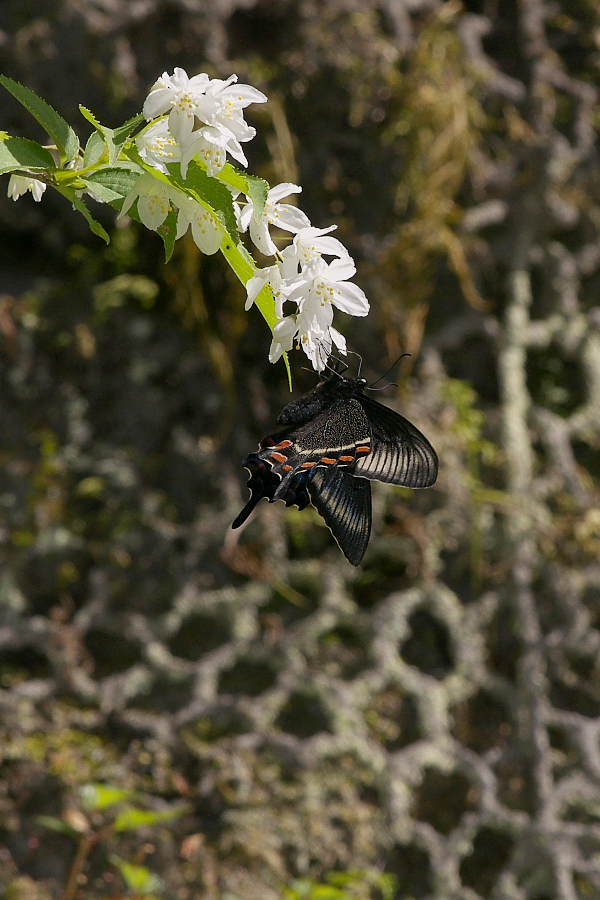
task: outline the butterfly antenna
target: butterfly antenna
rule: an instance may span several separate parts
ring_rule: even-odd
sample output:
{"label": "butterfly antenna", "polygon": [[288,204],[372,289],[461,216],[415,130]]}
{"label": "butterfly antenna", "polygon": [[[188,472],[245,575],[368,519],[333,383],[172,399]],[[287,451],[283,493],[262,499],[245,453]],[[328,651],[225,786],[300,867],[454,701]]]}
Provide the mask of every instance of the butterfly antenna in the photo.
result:
{"label": "butterfly antenna", "polygon": [[393,382],[389,382],[381,387],[377,388],[370,386],[366,386],[366,390],[377,391],[381,391],[386,389],[391,386],[394,386],[399,387],[398,383]]}
{"label": "butterfly antenna", "polygon": [[358,352],[349,350],[348,353],[357,356],[359,360],[358,372],[356,377],[359,378],[362,367],[363,360],[361,355]]}
{"label": "butterfly antenna", "polygon": [[[387,371],[374,382],[373,385],[369,386],[370,389],[373,389],[376,384],[377,384],[386,377],[401,360],[403,358],[412,355],[409,353],[404,353],[389,367]],[[383,387],[387,387],[390,385],[386,385]],[[395,384],[394,382],[389,384]]]}

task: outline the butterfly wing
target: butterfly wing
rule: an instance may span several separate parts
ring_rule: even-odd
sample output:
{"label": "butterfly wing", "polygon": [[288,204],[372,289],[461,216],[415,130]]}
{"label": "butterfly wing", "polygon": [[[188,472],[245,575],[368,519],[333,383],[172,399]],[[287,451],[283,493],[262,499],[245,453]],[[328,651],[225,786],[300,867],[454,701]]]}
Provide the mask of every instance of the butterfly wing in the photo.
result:
{"label": "butterfly wing", "polygon": [[[362,383],[343,380],[325,383],[283,411],[278,423],[289,427],[262,440],[257,452],[249,454],[243,462],[250,472],[251,498],[232,524],[235,529],[242,524],[263,496],[271,502],[281,499],[289,506],[295,504],[301,509],[312,503],[325,521],[346,557],[353,565],[359,565],[368,544],[371,528],[371,489],[368,478],[413,488],[425,488],[436,482],[438,468],[437,455],[428,440],[405,418],[362,393]],[[340,385],[345,393],[340,396]]]}
{"label": "butterfly wing", "polygon": [[278,443],[260,448],[258,457],[271,467],[272,474],[280,478],[281,482],[274,492],[272,500],[284,499],[300,473],[319,468],[327,470],[338,467],[346,469],[353,468],[362,454],[369,452],[370,440],[369,422],[361,405],[355,398],[335,401],[310,421],[294,429],[289,429]]}
{"label": "butterfly wing", "polygon": [[363,478],[357,478],[343,468],[326,468],[316,467],[308,481],[308,492],[312,503],[325,521],[345,556],[354,565],[359,565],[364,555],[369,541],[372,520],[371,489],[369,481]]}
{"label": "butterfly wing", "polygon": [[422,433],[406,419],[394,411],[365,395],[361,395],[358,399],[370,423],[370,452],[358,457],[354,471],[355,475],[412,488],[424,488],[433,484],[436,480],[438,472],[438,460],[436,452]]}

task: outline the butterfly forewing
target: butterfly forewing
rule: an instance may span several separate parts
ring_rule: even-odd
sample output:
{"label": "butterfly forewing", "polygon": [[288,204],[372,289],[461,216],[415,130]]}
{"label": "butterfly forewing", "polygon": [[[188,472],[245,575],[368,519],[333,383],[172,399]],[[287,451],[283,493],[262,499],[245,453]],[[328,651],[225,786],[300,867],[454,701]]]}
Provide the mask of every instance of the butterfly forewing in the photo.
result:
{"label": "butterfly forewing", "polygon": [[323,518],[347,559],[354,565],[358,565],[364,556],[370,536],[372,516],[370,483],[365,479],[355,477],[343,468],[316,468],[308,483],[308,490],[312,503]]}
{"label": "butterfly forewing", "polygon": [[405,418],[374,400],[363,395],[359,399],[370,425],[371,441],[371,452],[358,459],[354,473],[363,477],[413,488],[424,488],[433,484],[437,478],[438,468],[438,460],[436,452],[422,433]]}

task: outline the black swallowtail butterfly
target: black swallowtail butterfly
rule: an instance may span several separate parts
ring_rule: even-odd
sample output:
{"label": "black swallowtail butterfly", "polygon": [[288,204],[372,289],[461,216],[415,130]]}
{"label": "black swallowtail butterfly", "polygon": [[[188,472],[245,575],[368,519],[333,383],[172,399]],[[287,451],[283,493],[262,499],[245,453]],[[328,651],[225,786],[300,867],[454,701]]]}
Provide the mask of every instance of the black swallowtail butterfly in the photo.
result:
{"label": "black swallowtail butterfly", "polygon": [[335,369],[330,369],[317,386],[283,409],[276,422],[284,429],[262,439],[257,452],[249,453],[242,463],[250,471],[251,498],[232,524],[235,529],[245,521],[261,498],[266,497],[271,502],[281,499],[289,506],[295,504],[302,510],[311,502],[324,519],[345,556],[355,566],[361,562],[369,541],[372,520],[370,479],[413,488],[427,488],[437,480],[438,458],[431,444],[408,420],[365,394],[367,383],[365,378],[347,379]]}

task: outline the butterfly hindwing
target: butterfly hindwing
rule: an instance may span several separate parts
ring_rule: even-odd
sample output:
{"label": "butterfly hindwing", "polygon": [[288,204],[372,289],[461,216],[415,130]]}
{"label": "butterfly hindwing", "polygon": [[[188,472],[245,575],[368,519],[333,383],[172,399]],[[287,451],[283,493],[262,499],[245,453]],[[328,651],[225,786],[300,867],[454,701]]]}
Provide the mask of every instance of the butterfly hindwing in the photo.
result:
{"label": "butterfly hindwing", "polygon": [[351,398],[335,401],[311,421],[283,433],[283,438],[273,445],[261,448],[258,455],[264,462],[270,465],[273,473],[282,479],[274,493],[273,500],[284,499],[290,485],[300,472],[317,468],[329,469],[335,467],[352,469],[359,458],[369,452],[370,444],[369,422],[361,405],[358,400]]}
{"label": "butterfly hindwing", "polygon": [[369,421],[371,438],[371,452],[358,460],[354,472],[363,477],[413,488],[424,488],[433,484],[437,478],[438,468],[438,460],[436,452],[422,433],[406,419],[394,411],[365,395],[361,395],[358,399]]}
{"label": "butterfly hindwing", "polygon": [[308,491],[312,504],[323,518],[347,559],[354,565],[359,565],[368,545],[371,529],[372,515],[370,482],[363,478],[357,478],[341,467],[328,469],[318,467],[312,473],[308,483]]}

